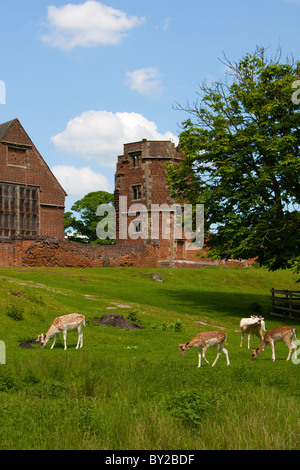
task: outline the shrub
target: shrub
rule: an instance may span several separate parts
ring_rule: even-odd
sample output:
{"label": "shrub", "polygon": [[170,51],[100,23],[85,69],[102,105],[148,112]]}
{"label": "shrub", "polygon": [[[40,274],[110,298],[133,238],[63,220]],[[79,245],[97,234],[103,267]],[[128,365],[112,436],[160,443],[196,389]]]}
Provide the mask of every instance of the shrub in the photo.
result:
{"label": "shrub", "polygon": [[173,322],[167,322],[163,323],[162,327],[161,327],[163,331],[171,331],[178,332],[182,331],[183,327],[183,324],[181,320],[179,319],[176,320],[176,321],[172,323]]}
{"label": "shrub", "polygon": [[16,321],[20,321],[24,319],[23,315],[24,311],[24,306],[18,303],[14,303],[16,304],[11,304],[6,306],[6,315]]}
{"label": "shrub", "polygon": [[222,394],[217,394],[213,391],[208,390],[204,391],[189,390],[185,390],[172,395],[167,401],[167,408],[173,416],[179,419],[188,426],[198,426],[201,422],[203,415],[211,411],[216,405],[216,403],[223,400]]}
{"label": "shrub", "polygon": [[127,315],[127,319],[132,322],[140,325],[144,322],[139,314],[139,310],[138,309],[134,309]]}

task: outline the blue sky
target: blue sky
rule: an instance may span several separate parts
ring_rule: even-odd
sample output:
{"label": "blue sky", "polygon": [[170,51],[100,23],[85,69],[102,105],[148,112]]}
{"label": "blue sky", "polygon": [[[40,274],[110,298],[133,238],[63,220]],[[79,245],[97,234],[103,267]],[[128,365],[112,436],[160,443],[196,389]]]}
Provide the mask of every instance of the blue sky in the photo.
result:
{"label": "blue sky", "polygon": [[177,142],[181,123],[187,116],[174,108],[177,102],[184,105],[188,100],[193,103],[199,83],[205,80],[216,80],[224,76],[224,66],[218,59],[224,54],[234,62],[249,52],[254,52],[256,45],[267,47],[270,55],[274,55],[279,44],[283,49],[283,60],[290,52],[298,60],[300,44],[298,36],[300,12],[300,0],[150,0],[87,0],[12,0],[1,3],[0,29],[1,58],[0,75],[0,123],[18,117],[41,154],[69,195],[66,200],[66,209],[88,192],[99,190],[113,191],[116,157],[123,153],[123,144],[143,139],[171,139]]}

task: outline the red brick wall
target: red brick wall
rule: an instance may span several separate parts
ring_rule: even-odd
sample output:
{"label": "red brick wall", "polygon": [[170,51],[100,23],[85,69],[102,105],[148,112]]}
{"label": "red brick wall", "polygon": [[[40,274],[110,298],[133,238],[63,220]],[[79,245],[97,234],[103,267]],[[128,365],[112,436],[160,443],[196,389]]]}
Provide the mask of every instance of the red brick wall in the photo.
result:
{"label": "red brick wall", "polygon": [[49,266],[72,267],[130,266],[149,267],[153,267],[158,265],[158,251],[155,247],[147,246],[88,245],[64,241],[56,239],[41,238],[37,240],[23,239],[18,239],[11,242],[4,242],[0,243],[0,266]]}
{"label": "red brick wall", "polygon": [[0,265],[1,267],[8,266],[14,266],[15,264],[14,247],[14,243],[12,242],[6,241],[8,242],[1,242],[0,240]]}
{"label": "red brick wall", "polygon": [[41,206],[40,211],[40,236],[46,236],[52,238],[57,238],[63,241],[65,237],[64,230],[64,208],[51,207],[47,206]]}
{"label": "red brick wall", "polygon": [[44,266],[55,267],[97,267],[108,266],[117,267],[121,266],[154,267],[199,268],[211,265],[240,266],[247,266],[252,264],[252,261],[246,261],[230,260],[226,262],[220,261],[203,260],[195,258],[194,261],[190,260],[175,260],[167,257],[168,251],[164,252],[161,247],[149,245],[88,245],[77,243],[73,243],[56,239],[45,238],[35,239],[17,239],[13,241],[0,242],[0,267],[9,266],[20,266],[40,267]]}

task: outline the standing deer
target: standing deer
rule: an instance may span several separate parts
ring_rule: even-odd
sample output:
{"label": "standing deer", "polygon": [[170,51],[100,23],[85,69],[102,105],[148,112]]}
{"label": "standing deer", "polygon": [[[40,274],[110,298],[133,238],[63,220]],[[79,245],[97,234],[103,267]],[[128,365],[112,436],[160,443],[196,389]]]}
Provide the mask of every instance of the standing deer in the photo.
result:
{"label": "standing deer", "polygon": [[242,347],[244,335],[245,333],[248,334],[248,349],[250,349],[250,340],[251,334],[255,334],[262,342],[263,336],[263,331],[266,331],[265,326],[264,318],[260,316],[253,315],[249,318],[244,318],[240,321],[241,337],[240,347]]}
{"label": "standing deer", "polygon": [[272,360],[275,361],[275,342],[284,341],[287,345],[289,349],[287,360],[287,362],[290,358],[292,350],[294,349],[294,356],[297,360],[296,351],[296,346],[293,340],[294,336],[297,340],[296,331],[294,327],[288,326],[279,326],[279,327],[269,330],[266,332],[264,337],[257,349],[253,350],[252,355],[252,360],[254,360],[268,344],[271,346],[272,354]]}
{"label": "standing deer", "polygon": [[51,326],[45,335],[41,334],[39,338],[42,347],[43,349],[47,343],[52,336],[54,336],[54,340],[51,349],[53,349],[57,339],[58,334],[61,333],[63,334],[64,344],[64,350],[67,350],[66,341],[67,331],[71,331],[77,329],[78,335],[78,340],[77,344],[76,349],[78,349],[80,343],[80,349],[83,345],[83,334],[81,330],[83,324],[85,327],[85,318],[82,314],[74,313],[55,318]]}
{"label": "standing deer", "polygon": [[199,359],[198,366],[199,368],[201,365],[201,349],[202,351],[202,355],[205,361],[209,364],[205,356],[207,348],[217,346],[218,352],[215,360],[212,365],[213,366],[215,365],[222,351],[224,352],[227,361],[227,365],[231,364],[230,363],[228,353],[228,351],[224,348],[223,344],[227,337],[227,336],[224,332],[214,331],[209,331],[197,334],[191,341],[184,344],[179,344],[180,356],[183,356],[186,350],[190,349],[192,347],[198,348]]}

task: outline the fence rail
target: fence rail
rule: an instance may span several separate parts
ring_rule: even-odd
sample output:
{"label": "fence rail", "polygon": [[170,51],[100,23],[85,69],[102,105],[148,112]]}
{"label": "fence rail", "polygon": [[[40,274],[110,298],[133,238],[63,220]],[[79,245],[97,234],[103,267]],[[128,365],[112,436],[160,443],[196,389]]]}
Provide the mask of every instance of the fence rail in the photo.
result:
{"label": "fence rail", "polygon": [[296,319],[300,320],[300,291],[296,291],[280,290],[271,289],[271,315],[274,316],[286,318],[293,320]]}

